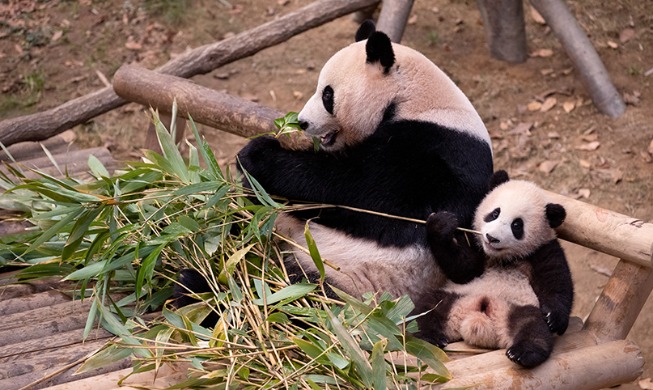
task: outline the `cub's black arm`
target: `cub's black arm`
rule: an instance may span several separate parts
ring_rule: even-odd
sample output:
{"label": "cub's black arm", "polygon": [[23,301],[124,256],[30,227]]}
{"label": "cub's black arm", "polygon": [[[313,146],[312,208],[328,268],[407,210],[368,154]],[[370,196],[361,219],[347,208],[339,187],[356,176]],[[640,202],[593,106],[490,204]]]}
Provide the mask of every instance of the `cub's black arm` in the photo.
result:
{"label": "cub's black arm", "polygon": [[551,331],[561,335],[566,331],[568,324],[573,302],[573,284],[569,267],[563,250],[557,240],[552,240],[539,249],[528,259],[532,267],[531,285],[540,302],[540,308]]}
{"label": "cub's black arm", "polygon": [[433,255],[437,263],[448,278],[455,283],[464,284],[479,276],[484,272],[485,264],[485,259],[483,254],[469,245],[466,238],[463,233],[456,230],[458,226],[458,218],[453,214],[445,211],[441,211],[430,215],[427,221],[427,239]]}

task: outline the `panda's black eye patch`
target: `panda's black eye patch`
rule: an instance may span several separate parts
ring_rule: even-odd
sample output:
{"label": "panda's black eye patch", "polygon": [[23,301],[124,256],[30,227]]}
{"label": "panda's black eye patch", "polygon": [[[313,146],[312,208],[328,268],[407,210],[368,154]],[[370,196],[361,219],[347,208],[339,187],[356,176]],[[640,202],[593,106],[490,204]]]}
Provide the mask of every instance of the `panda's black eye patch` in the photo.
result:
{"label": "panda's black eye patch", "polygon": [[334,103],[334,91],[332,87],[328,85],[324,88],[322,95],[322,101],[326,111],[330,114],[333,115]]}
{"label": "panda's black eye patch", "polygon": [[511,224],[511,229],[513,234],[516,239],[522,239],[524,235],[524,224],[522,219],[520,218],[516,218]]}
{"label": "panda's black eye patch", "polygon": [[501,211],[500,208],[496,208],[490,213],[485,216],[484,221],[485,223],[490,222],[496,220],[499,216]]}

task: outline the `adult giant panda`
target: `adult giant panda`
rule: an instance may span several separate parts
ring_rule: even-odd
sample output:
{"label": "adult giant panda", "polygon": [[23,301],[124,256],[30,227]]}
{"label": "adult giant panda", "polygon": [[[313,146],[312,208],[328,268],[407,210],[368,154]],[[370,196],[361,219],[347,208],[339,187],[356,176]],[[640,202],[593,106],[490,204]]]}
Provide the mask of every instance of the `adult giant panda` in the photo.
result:
{"label": "adult giant panda", "polygon": [[[296,201],[341,205],[393,215],[424,220],[433,212],[446,209],[459,215],[463,225],[469,225],[475,209],[484,195],[493,169],[490,137],[481,119],[468,99],[446,74],[424,56],[413,49],[391,42],[386,34],[376,31],[373,22],[365,22],[356,33],[356,41],[331,57],[321,70],[316,91],[299,114],[300,128],[320,141],[319,151],[301,151],[284,149],[277,139],[269,137],[254,138],[238,155],[239,164],[270,193]],[[337,207],[279,215],[276,224],[277,231],[305,246],[304,229],[307,220],[321,255],[340,269],[326,268],[326,283],[359,297],[367,291],[379,292],[386,291],[397,297],[407,293],[414,301],[419,300],[427,285],[442,285],[444,279],[427,245],[425,226],[421,224]],[[288,248],[291,253],[286,259],[286,267],[296,280],[306,277],[313,279],[318,273],[309,254]]]}

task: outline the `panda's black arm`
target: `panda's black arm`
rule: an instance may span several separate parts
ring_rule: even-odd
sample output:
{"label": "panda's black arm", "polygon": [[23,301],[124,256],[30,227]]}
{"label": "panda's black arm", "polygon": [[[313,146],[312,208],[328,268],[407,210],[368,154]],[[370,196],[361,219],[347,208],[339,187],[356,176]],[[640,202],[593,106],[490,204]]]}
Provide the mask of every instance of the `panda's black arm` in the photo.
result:
{"label": "panda's black arm", "polygon": [[441,211],[430,215],[427,221],[427,239],[432,253],[437,263],[448,278],[455,283],[464,284],[469,282],[483,273],[485,266],[485,256],[479,251],[473,248],[464,233],[456,230],[459,225],[457,217],[452,213]]}
{"label": "panda's black arm", "polygon": [[552,332],[562,334],[566,331],[573,303],[573,284],[570,269],[563,250],[558,240],[553,240],[544,245],[528,258],[532,268],[530,281],[533,289],[538,298],[542,312]]}

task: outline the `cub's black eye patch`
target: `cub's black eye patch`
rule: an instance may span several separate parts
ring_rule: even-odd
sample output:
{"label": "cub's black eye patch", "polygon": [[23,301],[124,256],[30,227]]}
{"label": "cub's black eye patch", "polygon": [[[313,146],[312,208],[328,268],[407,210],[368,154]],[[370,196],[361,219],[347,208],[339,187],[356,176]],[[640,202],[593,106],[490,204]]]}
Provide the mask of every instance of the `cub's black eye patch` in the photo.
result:
{"label": "cub's black eye patch", "polygon": [[334,91],[332,87],[328,86],[326,86],[323,91],[322,96],[322,101],[326,111],[332,115],[333,115],[334,103]]}
{"label": "cub's black eye patch", "polygon": [[485,222],[490,222],[496,220],[499,216],[501,211],[500,208],[496,208],[490,213],[485,216],[484,221]]}
{"label": "cub's black eye patch", "polygon": [[524,224],[522,219],[520,218],[516,218],[511,224],[511,229],[513,234],[516,239],[522,239],[524,235]]}

